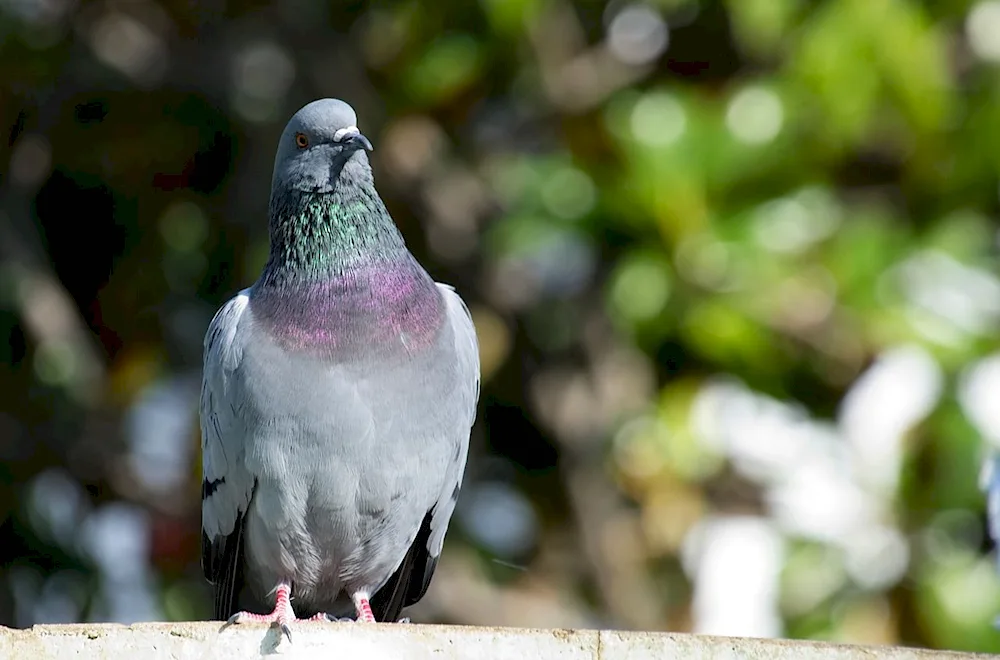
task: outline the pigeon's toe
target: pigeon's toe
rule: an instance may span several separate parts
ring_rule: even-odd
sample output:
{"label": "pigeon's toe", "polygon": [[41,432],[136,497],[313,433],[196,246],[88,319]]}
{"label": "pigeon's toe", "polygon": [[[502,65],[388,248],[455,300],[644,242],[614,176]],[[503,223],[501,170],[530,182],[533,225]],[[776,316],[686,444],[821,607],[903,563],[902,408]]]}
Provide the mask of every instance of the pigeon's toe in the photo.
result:
{"label": "pigeon's toe", "polygon": [[275,606],[274,610],[267,614],[262,614],[244,611],[240,611],[230,617],[226,625],[244,623],[264,623],[278,626],[291,643],[291,632],[289,624],[298,620],[290,603],[290,587],[286,584],[281,584],[276,587]]}

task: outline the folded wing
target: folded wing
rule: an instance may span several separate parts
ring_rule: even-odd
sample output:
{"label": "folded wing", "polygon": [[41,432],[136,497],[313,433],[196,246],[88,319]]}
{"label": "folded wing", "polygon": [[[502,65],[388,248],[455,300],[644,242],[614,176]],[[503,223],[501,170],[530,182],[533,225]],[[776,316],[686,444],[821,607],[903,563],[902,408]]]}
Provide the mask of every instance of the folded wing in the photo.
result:
{"label": "folded wing", "polygon": [[202,465],[203,474],[202,495],[202,565],[205,577],[215,585],[215,619],[224,620],[236,611],[236,599],[243,585],[242,565],[244,517],[253,494],[255,479],[245,468],[243,460],[245,430],[239,414],[241,402],[235,399],[235,388],[231,387],[232,378],[242,359],[244,335],[240,331],[240,323],[249,303],[248,291],[244,290],[224,305],[213,318],[204,341],[203,383],[201,397]]}

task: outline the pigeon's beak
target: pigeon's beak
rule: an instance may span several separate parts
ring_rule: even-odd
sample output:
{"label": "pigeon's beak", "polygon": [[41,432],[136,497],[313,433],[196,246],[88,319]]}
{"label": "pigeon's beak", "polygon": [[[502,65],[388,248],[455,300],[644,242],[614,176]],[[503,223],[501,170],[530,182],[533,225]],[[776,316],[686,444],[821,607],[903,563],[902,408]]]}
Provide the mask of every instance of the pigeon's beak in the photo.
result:
{"label": "pigeon's beak", "polygon": [[359,132],[355,135],[350,137],[346,144],[357,145],[357,148],[363,148],[370,152],[373,151],[373,146],[368,138]]}
{"label": "pigeon's beak", "polygon": [[373,151],[373,146],[367,137],[362,134],[354,125],[340,130],[336,138],[345,149],[349,148],[358,149],[364,148],[368,151]]}

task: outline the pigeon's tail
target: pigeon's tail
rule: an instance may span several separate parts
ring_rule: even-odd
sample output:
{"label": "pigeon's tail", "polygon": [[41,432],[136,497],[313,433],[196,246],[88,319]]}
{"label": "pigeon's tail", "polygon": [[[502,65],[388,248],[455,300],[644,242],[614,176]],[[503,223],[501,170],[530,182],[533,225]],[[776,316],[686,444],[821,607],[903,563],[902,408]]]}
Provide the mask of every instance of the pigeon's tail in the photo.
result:
{"label": "pigeon's tail", "polygon": [[371,600],[371,607],[377,621],[395,623],[399,620],[402,609],[418,602],[425,594],[438,559],[430,555],[428,544],[430,533],[431,513],[429,512],[425,517],[415,538],[404,558],[395,572]]}
{"label": "pigeon's tail", "polygon": [[202,532],[202,563],[205,576],[214,586],[215,601],[214,606],[214,614],[215,620],[225,621],[238,611],[237,601],[244,585],[244,552],[243,535],[245,524],[245,513],[240,513],[236,519],[233,531],[227,535],[211,540]]}
{"label": "pigeon's tail", "polygon": [[243,534],[244,522],[241,514],[234,532],[222,542],[223,546],[219,559],[220,564],[215,583],[215,619],[225,621],[237,611],[237,599],[242,588],[244,580],[243,571]]}

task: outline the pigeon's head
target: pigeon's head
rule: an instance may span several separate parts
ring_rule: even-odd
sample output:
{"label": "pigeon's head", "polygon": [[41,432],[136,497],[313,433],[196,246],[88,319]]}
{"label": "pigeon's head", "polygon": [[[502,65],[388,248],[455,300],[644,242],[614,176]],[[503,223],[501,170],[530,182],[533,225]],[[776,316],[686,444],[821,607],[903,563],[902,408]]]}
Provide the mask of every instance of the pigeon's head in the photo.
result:
{"label": "pigeon's head", "polygon": [[358,129],[355,111],[345,102],[335,99],[322,99],[311,102],[299,110],[288,122],[281,136],[277,150],[272,183],[275,189],[283,187],[302,191],[323,193],[333,191],[341,177],[371,178],[365,150],[372,151],[372,144]]}

